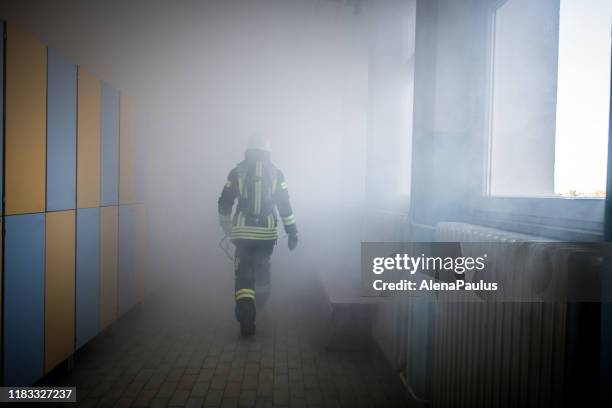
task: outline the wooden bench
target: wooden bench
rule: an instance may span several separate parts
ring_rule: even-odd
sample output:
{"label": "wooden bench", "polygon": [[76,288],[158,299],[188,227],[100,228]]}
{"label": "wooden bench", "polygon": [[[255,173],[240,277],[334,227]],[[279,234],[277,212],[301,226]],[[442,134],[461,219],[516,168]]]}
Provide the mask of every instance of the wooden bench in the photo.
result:
{"label": "wooden bench", "polygon": [[330,307],[330,324],[326,348],[331,351],[361,351],[369,349],[372,344],[372,323],[380,299],[375,297],[361,297],[361,283],[358,276],[321,275],[320,280]]}

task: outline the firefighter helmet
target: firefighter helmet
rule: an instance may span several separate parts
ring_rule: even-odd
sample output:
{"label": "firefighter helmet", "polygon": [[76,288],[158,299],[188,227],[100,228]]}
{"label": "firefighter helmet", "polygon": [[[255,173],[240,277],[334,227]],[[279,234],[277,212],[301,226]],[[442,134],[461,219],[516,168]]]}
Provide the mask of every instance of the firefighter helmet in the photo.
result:
{"label": "firefighter helmet", "polygon": [[260,133],[257,132],[252,134],[249,138],[247,146],[247,150],[260,150],[265,151],[269,153],[271,152],[271,147],[269,139],[264,136]]}

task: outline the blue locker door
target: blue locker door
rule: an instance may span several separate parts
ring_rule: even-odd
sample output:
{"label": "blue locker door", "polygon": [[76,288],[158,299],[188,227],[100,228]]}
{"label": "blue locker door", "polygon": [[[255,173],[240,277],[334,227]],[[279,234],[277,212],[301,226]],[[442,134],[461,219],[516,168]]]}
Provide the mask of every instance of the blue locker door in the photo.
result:
{"label": "blue locker door", "polygon": [[52,211],[74,209],[76,204],[76,137],[77,115],[77,66],[64,58],[50,47],[48,53],[47,126],[47,210]]}
{"label": "blue locker door", "polygon": [[99,267],[100,263],[99,254],[100,243],[99,238],[100,234],[99,227],[99,208],[77,209],[76,287],[76,348],[80,348],[90,340],[98,333],[99,325],[99,300],[100,286]]}
{"label": "blue locker door", "polygon": [[44,248],[45,230],[44,214],[30,214],[26,215],[7,216],[5,220],[5,262],[4,277],[5,281],[4,328],[4,377],[6,385],[17,386],[31,385],[43,376],[44,326]]}
{"label": "blue locker door", "polygon": [[[0,180],[3,180],[3,169],[4,167],[3,163],[4,127],[4,81],[0,79],[0,148]],[[0,43],[0,78],[4,78],[4,42],[3,39]],[[0,33],[2,34],[2,38],[4,38],[5,32],[5,22],[0,20]],[[0,188],[0,203],[4,202],[3,201],[3,188]]]}
{"label": "blue locker door", "polygon": [[119,153],[119,92],[108,85],[102,82],[101,99],[101,206],[113,205],[117,205],[118,201]]}

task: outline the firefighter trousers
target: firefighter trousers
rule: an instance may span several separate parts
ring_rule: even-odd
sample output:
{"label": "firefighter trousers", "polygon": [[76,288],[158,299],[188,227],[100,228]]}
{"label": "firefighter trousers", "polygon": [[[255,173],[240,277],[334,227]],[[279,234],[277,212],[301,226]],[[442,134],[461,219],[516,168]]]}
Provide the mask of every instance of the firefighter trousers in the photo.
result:
{"label": "firefighter trousers", "polygon": [[237,240],[233,243],[236,245],[235,258],[235,300],[236,298],[235,311],[236,319],[242,323],[254,323],[256,318],[256,305],[263,306],[269,296],[270,278],[270,258],[274,247],[275,241],[259,240]]}

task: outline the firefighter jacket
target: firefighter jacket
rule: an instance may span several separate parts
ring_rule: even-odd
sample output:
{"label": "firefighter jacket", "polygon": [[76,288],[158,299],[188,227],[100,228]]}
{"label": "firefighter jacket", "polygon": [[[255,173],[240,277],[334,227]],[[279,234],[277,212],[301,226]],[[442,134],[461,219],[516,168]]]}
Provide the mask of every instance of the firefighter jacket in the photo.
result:
{"label": "firefighter jacket", "polygon": [[[221,225],[233,241],[242,240],[277,240],[278,236],[277,227],[278,220],[275,208],[283,221],[284,230],[288,235],[297,233],[296,221],[291,208],[287,185],[282,172],[273,165],[267,157],[251,157],[247,154],[247,159],[241,162],[230,172],[218,202],[218,211]],[[237,198],[237,205],[232,218],[232,209]]]}

